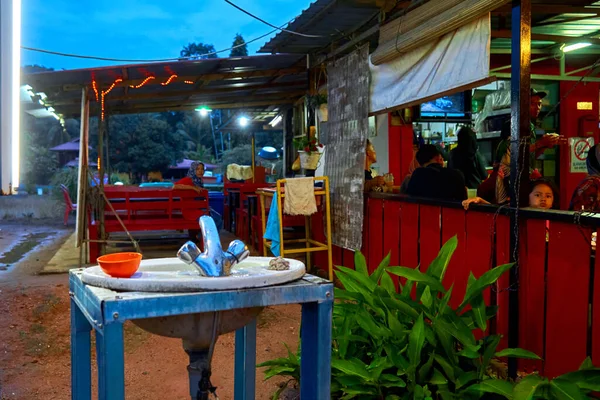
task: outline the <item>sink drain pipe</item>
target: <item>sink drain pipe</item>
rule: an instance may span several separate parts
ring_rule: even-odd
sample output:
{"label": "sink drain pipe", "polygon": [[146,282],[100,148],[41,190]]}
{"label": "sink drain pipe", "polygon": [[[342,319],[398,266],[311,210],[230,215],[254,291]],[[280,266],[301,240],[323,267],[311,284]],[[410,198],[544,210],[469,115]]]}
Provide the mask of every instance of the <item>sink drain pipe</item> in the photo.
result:
{"label": "sink drain pipe", "polygon": [[208,350],[186,350],[190,360],[190,363],[187,368],[188,369],[190,393],[192,400],[204,400],[219,399],[216,393],[216,387],[212,385],[210,380],[211,374],[211,364],[217,337],[218,337],[218,330],[221,320],[221,313],[215,311],[213,321],[213,330],[210,345]]}

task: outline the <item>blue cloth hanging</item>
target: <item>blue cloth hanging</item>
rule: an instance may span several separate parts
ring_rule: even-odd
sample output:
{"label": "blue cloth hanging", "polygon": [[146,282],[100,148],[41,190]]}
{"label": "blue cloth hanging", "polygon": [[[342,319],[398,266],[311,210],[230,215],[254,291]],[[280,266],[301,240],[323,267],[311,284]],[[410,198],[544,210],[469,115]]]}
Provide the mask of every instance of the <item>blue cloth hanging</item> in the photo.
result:
{"label": "blue cloth hanging", "polygon": [[272,201],[264,235],[264,238],[272,241],[271,246],[271,250],[274,256],[280,256],[280,225],[278,209],[278,196],[279,195],[275,194]]}

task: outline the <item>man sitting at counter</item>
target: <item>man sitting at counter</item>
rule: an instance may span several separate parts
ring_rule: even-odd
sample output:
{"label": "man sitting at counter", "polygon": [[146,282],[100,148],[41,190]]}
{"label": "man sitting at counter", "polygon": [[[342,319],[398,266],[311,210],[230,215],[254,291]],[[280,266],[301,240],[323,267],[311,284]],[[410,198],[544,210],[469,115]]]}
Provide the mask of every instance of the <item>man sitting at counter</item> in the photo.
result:
{"label": "man sitting at counter", "polygon": [[433,198],[447,200],[464,201],[467,197],[467,192],[464,177],[460,171],[449,168],[444,168],[444,160],[439,150],[433,145],[424,145],[417,151],[416,158],[420,166],[413,173],[408,184],[407,194],[412,196]]}

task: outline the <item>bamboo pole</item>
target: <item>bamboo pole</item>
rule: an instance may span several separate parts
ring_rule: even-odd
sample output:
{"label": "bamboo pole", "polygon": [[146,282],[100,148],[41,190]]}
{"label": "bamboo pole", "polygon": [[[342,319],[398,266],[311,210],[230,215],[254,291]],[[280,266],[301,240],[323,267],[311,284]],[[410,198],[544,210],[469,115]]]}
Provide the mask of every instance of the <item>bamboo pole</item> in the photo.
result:
{"label": "bamboo pole", "polygon": [[82,245],[84,242],[86,226],[85,221],[87,182],[87,170],[89,163],[88,157],[89,141],[89,98],[87,88],[82,88],[81,103],[80,143],[79,148],[79,161],[78,182],[77,203],[78,207],[76,211],[76,246],[80,248],[80,258],[82,253]]}
{"label": "bamboo pole", "polygon": [[424,45],[473,21],[481,17],[495,9],[509,3],[509,0],[465,0],[459,4],[439,14],[432,16],[427,23],[419,26],[384,43],[381,43],[371,57],[371,62],[376,65],[388,62],[405,53]]}
{"label": "bamboo pole", "polygon": [[403,34],[427,22],[431,17],[439,14],[463,2],[465,0],[431,0],[424,4],[417,7],[413,10],[398,18],[382,26],[380,29],[379,43],[384,43],[390,40],[395,40],[396,36]]}

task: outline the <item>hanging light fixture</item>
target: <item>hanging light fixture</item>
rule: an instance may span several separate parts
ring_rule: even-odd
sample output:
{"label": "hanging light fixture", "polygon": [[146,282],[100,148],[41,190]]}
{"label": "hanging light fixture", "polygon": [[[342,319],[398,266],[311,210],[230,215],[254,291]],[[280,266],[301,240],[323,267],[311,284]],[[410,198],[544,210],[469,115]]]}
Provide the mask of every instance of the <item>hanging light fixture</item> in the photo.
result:
{"label": "hanging light fixture", "polygon": [[242,116],[238,118],[238,122],[241,127],[246,127],[248,125],[249,121],[248,117]]}
{"label": "hanging light fixture", "polygon": [[562,48],[561,49],[563,53],[567,53],[573,51],[591,46],[591,43],[585,42],[579,42],[581,43],[576,43],[568,45],[563,44]]}

